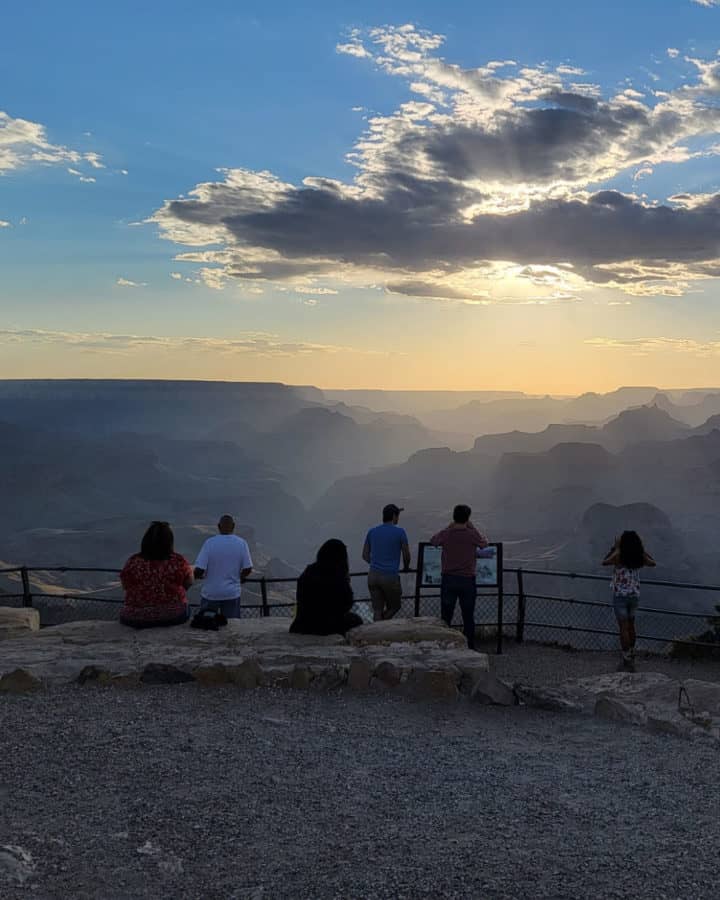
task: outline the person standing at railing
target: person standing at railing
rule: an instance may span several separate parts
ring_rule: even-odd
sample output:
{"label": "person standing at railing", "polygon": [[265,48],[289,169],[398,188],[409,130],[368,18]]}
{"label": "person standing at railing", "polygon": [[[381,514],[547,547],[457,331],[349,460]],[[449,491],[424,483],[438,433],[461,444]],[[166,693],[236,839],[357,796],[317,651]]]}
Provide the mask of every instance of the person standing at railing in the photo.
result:
{"label": "person standing at railing", "polygon": [[403,509],[394,504],[389,504],[384,507],[382,514],[382,523],[368,530],[362,553],[363,560],[369,564],[368,587],[372,603],[374,620],[379,621],[392,618],[402,607],[402,586],[400,576],[401,557],[405,573],[410,569],[411,553],[407,535],[404,529],[398,526],[399,517]]}
{"label": "person standing at railing", "polygon": [[613,546],[602,562],[603,566],[614,566],[611,584],[613,595],[613,605],[619,628],[622,658],[620,667],[631,671],[635,670],[635,649],[636,641],[635,618],[640,596],[640,568],[656,566],[656,562],[645,549],[640,536],[634,531],[625,531],[616,540]]}
{"label": "person standing at railing", "polygon": [[196,579],[203,581],[201,592],[201,609],[210,609],[224,614],[227,619],[241,617],[241,584],[251,575],[253,565],[248,544],[244,539],[234,534],[235,523],[231,515],[222,515],[218,523],[218,534],[205,541],[195,562],[194,574]]}
{"label": "person standing at railing", "polygon": [[436,534],[430,539],[430,543],[442,548],[441,563],[441,615],[448,627],[452,625],[456,602],[459,602],[463,621],[463,629],[470,650],[475,648],[475,620],[477,550],[487,548],[488,539],[476,529],[470,520],[471,508],[466,505],[457,505],[453,512],[453,519],[449,526]]}
{"label": "person standing at railing", "polygon": [[143,536],[140,552],[129,557],[120,574],[120,579],[125,592],[125,600],[120,612],[120,622],[133,628],[145,628],[183,624],[188,620],[188,608],[186,590],[193,582],[193,574],[190,565],[184,557],[174,551],[174,536],[172,530],[167,522],[154,521]]}

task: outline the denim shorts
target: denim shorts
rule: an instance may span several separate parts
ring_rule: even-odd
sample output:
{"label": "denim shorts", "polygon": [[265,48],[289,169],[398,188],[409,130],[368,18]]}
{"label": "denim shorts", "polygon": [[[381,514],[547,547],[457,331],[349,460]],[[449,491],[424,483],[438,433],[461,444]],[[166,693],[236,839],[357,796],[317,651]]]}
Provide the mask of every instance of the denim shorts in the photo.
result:
{"label": "denim shorts", "polygon": [[617,619],[624,619],[633,620],[639,603],[639,596],[635,595],[625,595],[613,594],[613,605]]}

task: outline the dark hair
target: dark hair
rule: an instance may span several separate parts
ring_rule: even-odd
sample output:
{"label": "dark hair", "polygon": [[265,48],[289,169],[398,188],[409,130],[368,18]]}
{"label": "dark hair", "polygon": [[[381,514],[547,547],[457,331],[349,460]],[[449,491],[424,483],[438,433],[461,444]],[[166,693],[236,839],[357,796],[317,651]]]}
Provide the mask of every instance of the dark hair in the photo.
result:
{"label": "dark hair", "polygon": [[317,553],[316,562],[319,567],[329,572],[344,576],[349,576],[349,562],[347,548],[345,544],[339,539],[329,539],[320,548]]}
{"label": "dark hair", "polygon": [[462,504],[454,506],[453,515],[453,521],[458,524],[464,524],[469,521],[471,514],[471,509],[468,505]]}
{"label": "dark hair", "polygon": [[394,511],[388,510],[387,508],[383,510],[382,520],[383,524],[385,524],[392,521],[396,514]]}
{"label": "dark hair", "polygon": [[618,549],[620,565],[626,568],[637,569],[644,566],[645,554],[645,550],[641,539],[636,531],[624,531],[621,536]]}
{"label": "dark hair", "polygon": [[169,559],[174,549],[174,537],[173,532],[168,522],[160,521],[153,521],[142,538],[140,554],[145,560],[164,560]]}

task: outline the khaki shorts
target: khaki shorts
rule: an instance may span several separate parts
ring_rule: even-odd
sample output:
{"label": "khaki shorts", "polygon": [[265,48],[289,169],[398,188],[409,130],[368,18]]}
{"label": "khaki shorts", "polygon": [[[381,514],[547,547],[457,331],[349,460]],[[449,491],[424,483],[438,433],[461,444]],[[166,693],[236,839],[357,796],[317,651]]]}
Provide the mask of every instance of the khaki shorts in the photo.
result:
{"label": "khaki shorts", "polygon": [[391,618],[401,609],[402,599],[402,587],[400,575],[391,575],[370,571],[368,578],[368,586],[373,608],[374,620],[378,621]]}

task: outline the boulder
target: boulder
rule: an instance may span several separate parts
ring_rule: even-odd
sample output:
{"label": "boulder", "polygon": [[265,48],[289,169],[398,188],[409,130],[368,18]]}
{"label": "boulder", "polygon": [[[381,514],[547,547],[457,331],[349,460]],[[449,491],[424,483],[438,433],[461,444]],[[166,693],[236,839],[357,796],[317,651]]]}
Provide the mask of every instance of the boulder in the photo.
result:
{"label": "boulder", "polygon": [[38,610],[31,608],[0,607],[0,640],[24,637],[31,633],[39,631],[40,621]]}
{"label": "boulder", "polygon": [[476,679],[471,692],[471,699],[485,705],[492,705],[511,706],[516,705],[518,701],[513,688],[489,672],[482,672]]}
{"label": "boulder", "polygon": [[385,660],[381,662],[377,665],[373,674],[373,682],[378,686],[389,688],[397,687],[401,683],[402,677],[402,669],[393,662]]}
{"label": "boulder", "polygon": [[458,692],[459,672],[455,669],[435,669],[417,668],[412,671],[409,678],[409,686],[414,694],[422,698],[435,699],[451,699],[457,697]]}
{"label": "boulder", "polygon": [[299,689],[304,690],[310,687],[313,677],[311,670],[306,666],[296,665],[290,673],[288,680],[288,686],[292,689]]}
{"label": "boulder", "polygon": [[347,638],[350,644],[357,646],[400,643],[405,644],[430,643],[446,647],[466,648],[465,637],[459,632],[450,628],[438,619],[427,617],[418,618],[395,618],[386,621],[369,623],[355,628],[348,632]]}
{"label": "boulder", "polygon": [[18,668],[4,675],[0,679],[0,693],[22,693],[35,690],[41,687],[41,680],[28,671],[22,668]]}
{"label": "boulder", "polygon": [[152,685],[185,683],[195,681],[194,676],[188,672],[168,664],[149,663],[144,668],[140,676],[141,683]]}
{"label": "boulder", "polygon": [[109,684],[112,680],[111,672],[94,665],[87,665],[80,672],[76,680],[78,684],[83,685],[87,683],[104,684]]}
{"label": "boulder", "polygon": [[370,662],[366,658],[358,657],[352,660],[348,671],[347,686],[352,690],[364,691],[368,689],[372,675],[372,668]]}

